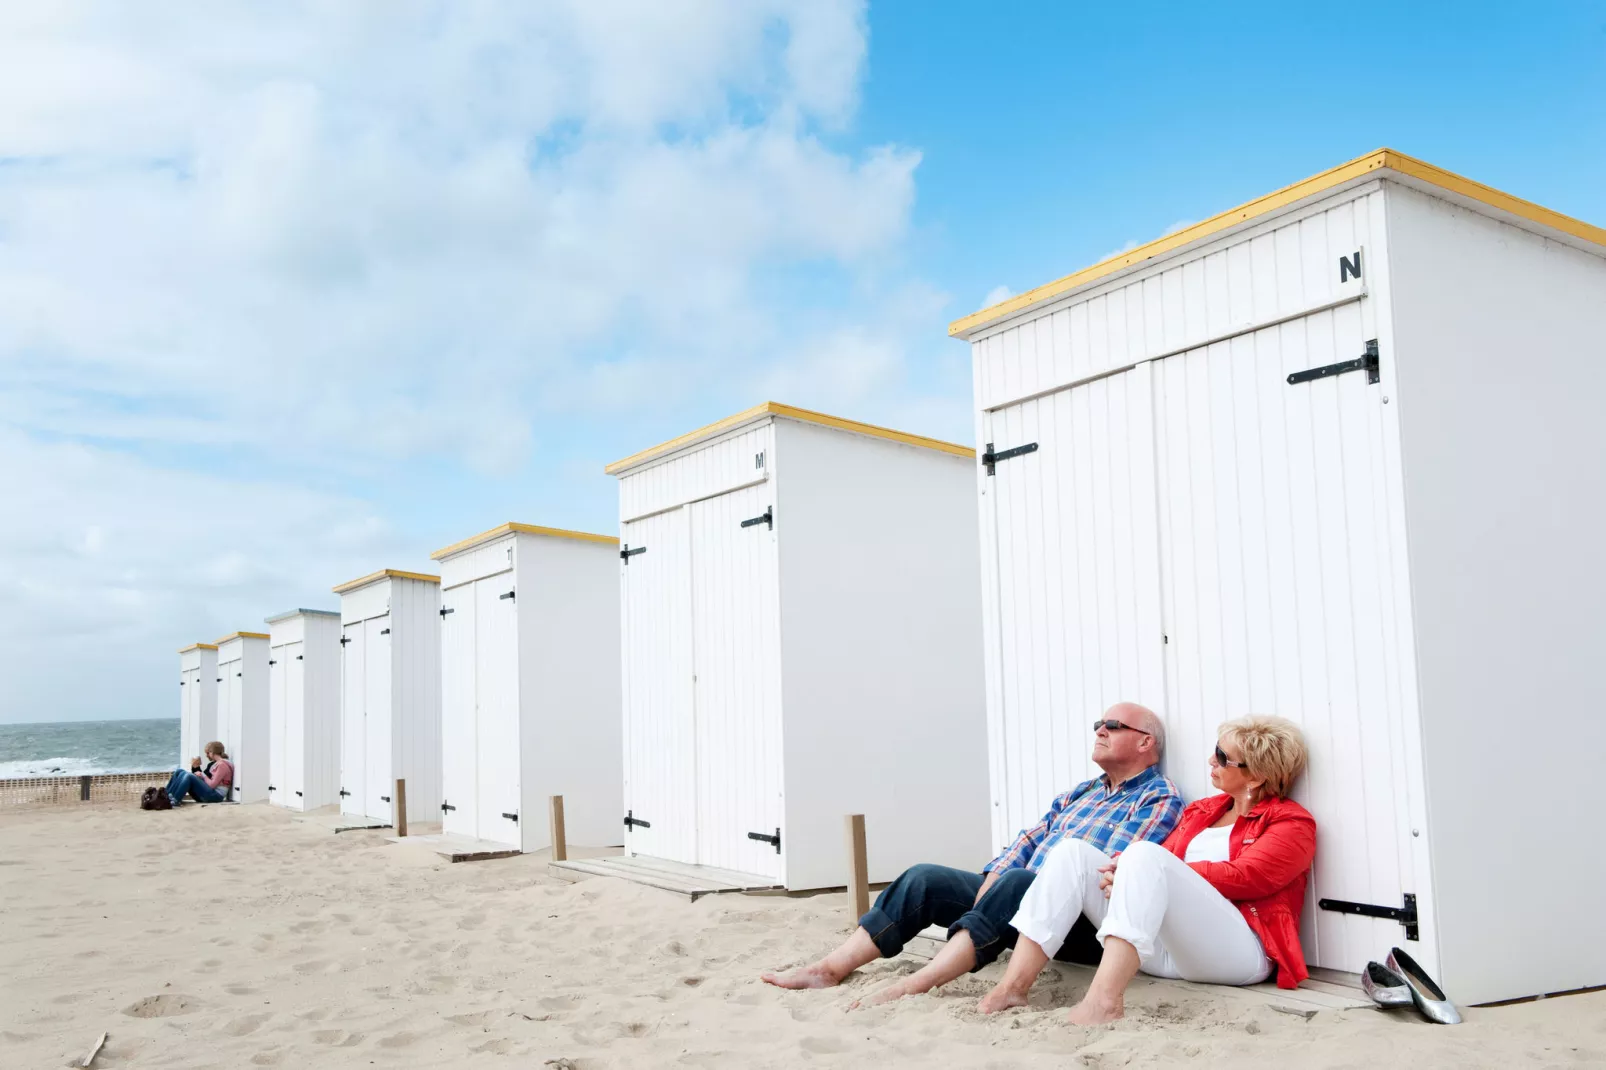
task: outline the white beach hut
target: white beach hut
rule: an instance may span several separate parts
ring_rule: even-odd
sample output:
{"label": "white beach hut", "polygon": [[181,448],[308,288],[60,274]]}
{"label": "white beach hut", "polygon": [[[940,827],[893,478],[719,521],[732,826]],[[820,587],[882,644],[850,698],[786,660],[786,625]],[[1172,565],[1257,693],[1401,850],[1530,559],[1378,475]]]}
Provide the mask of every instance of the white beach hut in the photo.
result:
{"label": "white beach hut", "polygon": [[1606,737],[1606,679],[1598,671],[1606,572],[1595,565],[1606,467],[1606,232],[1395,152],[1381,150],[958,321],[949,332],[972,343],[982,458],[981,488],[995,844],[1004,843],[1087,758],[1088,723],[1112,699],[1143,700],[1167,715],[1171,774],[1191,799],[1209,791],[1205,762],[1219,721],[1255,711],[1301,722],[1313,754],[1298,795],[1319,821],[1319,845],[1303,943],[1314,965],[1355,972],[1396,944],[1408,948],[1459,1002],[1478,1003],[1606,983],[1606,942],[1579,936],[1606,896],[1606,857],[1579,841],[1576,817],[1595,813]]}
{"label": "white beach hut", "polygon": [[234,769],[233,798],[240,802],[259,802],[268,799],[269,745],[269,634],[237,631],[217,641],[217,740],[224,744]]}
{"label": "white beach hut", "polygon": [[338,802],[340,763],[340,613],[322,610],[297,609],[266,619],[270,629],[269,674],[270,678],[268,801],[295,810],[313,810]]}
{"label": "white beach hut", "polygon": [[340,801],[341,813],[393,824],[395,780],[400,777],[406,781],[408,819],[415,821],[438,821],[441,777],[440,580],[438,576],[386,569],[332,588],[341,598],[341,724]]}
{"label": "white beach hut", "polygon": [[886,881],[917,861],[979,867],[986,859],[986,761],[973,450],[768,402],[607,467],[620,481],[627,852],[633,856],[748,875],[752,883],[807,889],[847,884],[843,815],[865,814],[870,881]]}
{"label": "white beach hut", "polygon": [[433,553],[442,570],[440,604],[442,718],[442,786],[436,804],[444,833],[528,851],[549,847],[548,797],[563,795],[569,842],[596,846],[619,844],[620,727],[617,541],[613,537],[508,523]]}
{"label": "white beach hut", "polygon": [[180,737],[178,767],[187,768],[192,759],[200,756],[206,743],[216,739],[217,723],[217,648],[216,644],[196,643],[180,649]]}

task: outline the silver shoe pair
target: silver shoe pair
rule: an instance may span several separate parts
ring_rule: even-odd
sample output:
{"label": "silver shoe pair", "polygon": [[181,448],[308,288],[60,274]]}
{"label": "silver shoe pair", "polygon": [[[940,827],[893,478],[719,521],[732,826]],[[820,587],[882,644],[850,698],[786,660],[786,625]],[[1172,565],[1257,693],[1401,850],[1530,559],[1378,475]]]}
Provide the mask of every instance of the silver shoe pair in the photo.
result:
{"label": "silver shoe pair", "polygon": [[1415,960],[1399,948],[1393,948],[1384,964],[1369,962],[1362,974],[1362,987],[1366,994],[1381,1007],[1387,1008],[1414,1005],[1421,1014],[1431,1022],[1448,1025],[1459,1024],[1462,1020],[1459,1013],[1443,992]]}

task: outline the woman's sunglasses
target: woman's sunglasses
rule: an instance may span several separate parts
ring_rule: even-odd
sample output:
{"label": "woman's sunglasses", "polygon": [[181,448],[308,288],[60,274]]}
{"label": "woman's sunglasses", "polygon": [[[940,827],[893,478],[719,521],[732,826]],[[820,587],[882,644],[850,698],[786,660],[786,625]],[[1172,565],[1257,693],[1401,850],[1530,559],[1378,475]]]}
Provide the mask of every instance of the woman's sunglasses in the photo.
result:
{"label": "woman's sunglasses", "polygon": [[1218,744],[1214,748],[1214,758],[1217,764],[1222,767],[1237,768],[1242,769],[1247,767],[1247,763],[1229,760],[1227,756]]}
{"label": "woman's sunglasses", "polygon": [[1111,731],[1130,730],[1146,735],[1152,734],[1114,719],[1100,719],[1093,722],[1093,728],[1095,732],[1101,728]]}

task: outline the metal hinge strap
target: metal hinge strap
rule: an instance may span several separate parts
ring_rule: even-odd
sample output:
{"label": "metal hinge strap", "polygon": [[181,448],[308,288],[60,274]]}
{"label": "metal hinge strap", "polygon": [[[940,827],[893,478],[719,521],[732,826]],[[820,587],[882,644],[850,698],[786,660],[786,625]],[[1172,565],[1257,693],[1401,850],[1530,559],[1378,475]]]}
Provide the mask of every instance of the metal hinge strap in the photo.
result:
{"label": "metal hinge strap", "polygon": [[1365,354],[1354,359],[1292,373],[1287,376],[1287,384],[1293,385],[1343,374],[1352,371],[1367,370],[1369,384],[1377,384],[1380,380],[1380,359],[1377,339],[1367,341]]}
{"label": "metal hinge strap", "polygon": [[1039,447],[1038,443],[1030,443],[1000,451],[995,452],[993,443],[988,442],[981,459],[988,476],[994,476],[996,463],[1006,460],[1036,452]]}
{"label": "metal hinge strap", "polygon": [[751,840],[763,842],[772,843],[777,854],[781,854],[781,829],[777,827],[773,835],[755,832],[749,832],[746,837]]}
{"label": "metal hinge strap", "polygon": [[627,544],[620,550],[620,557],[627,566],[630,558],[646,552],[647,548],[644,546],[632,548]]}
{"label": "metal hinge strap", "polygon": [[1417,896],[1413,893],[1403,893],[1403,907],[1391,907],[1333,899],[1322,899],[1317,902],[1321,909],[1353,915],[1396,921],[1405,928],[1407,940],[1419,940],[1419,920],[1417,908]]}
{"label": "metal hinge strap", "polygon": [[767,506],[764,514],[741,521],[740,526],[744,528],[752,527],[762,524],[768,525],[769,529],[773,531],[773,524],[774,520],[773,511],[773,506]]}
{"label": "metal hinge strap", "polygon": [[627,813],[624,819],[624,824],[628,831],[635,827],[651,828],[651,823],[645,820],[633,818],[633,810],[627,812]]}

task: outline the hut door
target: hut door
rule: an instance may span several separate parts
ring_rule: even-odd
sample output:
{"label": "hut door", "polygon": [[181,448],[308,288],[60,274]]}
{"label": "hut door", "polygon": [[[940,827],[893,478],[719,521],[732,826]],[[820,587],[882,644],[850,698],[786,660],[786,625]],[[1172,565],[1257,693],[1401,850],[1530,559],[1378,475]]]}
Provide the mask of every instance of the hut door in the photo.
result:
{"label": "hut door", "polygon": [[286,788],[287,766],[286,737],[287,717],[287,693],[286,646],[270,647],[269,682],[269,749],[267,773],[268,800],[285,806],[293,797]]}
{"label": "hut door", "polygon": [[690,515],[698,848],[699,864],[779,879],[782,859],[777,841],[782,833],[778,590],[773,486],[760,484],[689,505]]}
{"label": "hut door", "polygon": [[478,793],[477,806],[478,837],[496,842],[521,846],[520,822],[526,819],[540,821],[543,815],[520,815],[521,785],[521,737],[515,572],[505,572],[474,581],[474,597],[476,622],[475,665],[478,734],[476,756]]}
{"label": "hut door", "polygon": [[1304,949],[1312,964],[1354,972],[1394,943],[1431,962],[1397,922],[1318,909],[1317,897],[1401,909],[1407,893],[1426,893],[1417,880],[1410,829],[1403,706],[1401,615],[1408,600],[1402,546],[1390,529],[1387,487],[1391,465],[1380,386],[1362,362],[1371,337],[1366,302],[1355,302],[1156,362],[1155,379],[1170,732],[1170,772],[1190,799],[1210,791],[1204,760],[1221,721],[1253,712],[1283,715],[1303,726],[1312,762],[1293,795],[1314,813],[1319,829],[1313,888],[1304,911]]}
{"label": "hut door", "polygon": [[623,828],[626,853],[696,863],[697,839],[691,692],[691,618],[687,508],[680,507],[622,525],[621,587],[624,727],[624,817],[633,822]]}
{"label": "hut door", "polygon": [[998,458],[981,478],[984,556],[997,567],[997,582],[984,609],[993,650],[987,652],[994,847],[1002,847],[1040,818],[1055,796],[1099,771],[1091,762],[1092,722],[1109,704],[1128,699],[1165,712],[1160,612],[1151,367],[1142,366],[984,414],[983,437]]}
{"label": "hut door", "polygon": [[181,673],[181,737],[179,763],[181,768],[187,768],[191,759],[200,755],[202,743],[199,739],[201,699],[198,673],[185,668]]}
{"label": "hut door", "polygon": [[302,658],[304,647],[303,642],[292,642],[284,646],[285,670],[285,736],[286,770],[285,783],[280,785],[282,801],[296,809],[305,809],[305,775],[307,760],[305,737],[306,717],[305,666]]}
{"label": "hut door", "polygon": [[342,731],[340,812],[352,814],[364,814],[365,787],[366,741],[365,646],[363,625],[361,621],[344,626],[342,634],[342,674],[341,717]]}
{"label": "hut door", "polygon": [[450,808],[441,810],[443,833],[477,837],[476,813],[478,793],[476,769],[478,738],[475,710],[476,701],[475,616],[474,584],[470,582],[441,591],[442,690],[442,799],[431,804]]}
{"label": "hut door", "polygon": [[240,781],[239,772],[240,756],[242,749],[244,719],[242,705],[243,701],[242,658],[220,666],[219,702],[220,710],[220,740],[225,743],[225,749],[232,757],[236,772],[234,782],[237,787]]}
{"label": "hut door", "polygon": [[364,656],[365,734],[364,813],[370,817],[384,819],[393,817],[391,802],[386,799],[393,796],[392,739],[394,724],[391,690],[391,648],[390,617],[383,616],[364,621]]}

